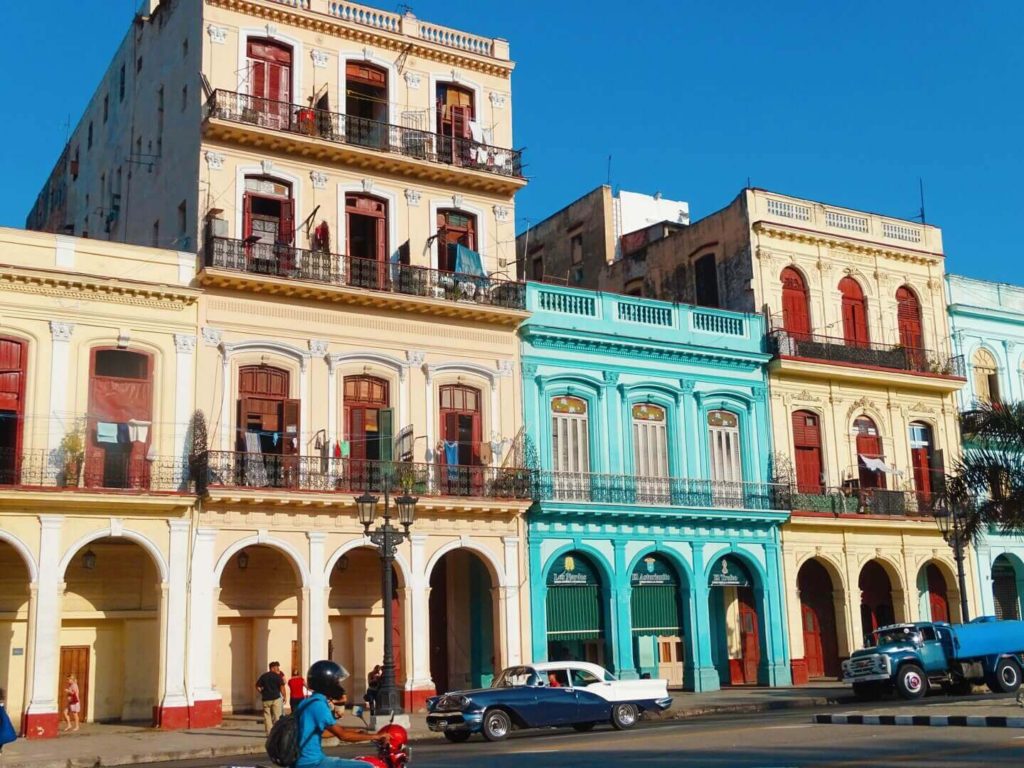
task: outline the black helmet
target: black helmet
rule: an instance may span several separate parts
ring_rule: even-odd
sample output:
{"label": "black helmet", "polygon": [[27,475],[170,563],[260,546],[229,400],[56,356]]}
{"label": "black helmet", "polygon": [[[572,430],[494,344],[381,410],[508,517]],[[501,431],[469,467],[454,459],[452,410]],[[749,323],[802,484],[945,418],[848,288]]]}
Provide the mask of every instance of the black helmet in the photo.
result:
{"label": "black helmet", "polygon": [[310,690],[319,693],[332,700],[341,698],[345,692],[341,682],[349,676],[348,672],[342,666],[331,660],[321,660],[312,664],[306,675],[306,684]]}

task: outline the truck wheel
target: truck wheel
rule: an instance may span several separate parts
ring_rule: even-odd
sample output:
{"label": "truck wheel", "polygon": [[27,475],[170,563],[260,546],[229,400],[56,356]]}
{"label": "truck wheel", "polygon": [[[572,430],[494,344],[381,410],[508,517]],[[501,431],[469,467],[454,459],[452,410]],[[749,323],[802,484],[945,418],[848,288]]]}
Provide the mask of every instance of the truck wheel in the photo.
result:
{"label": "truck wheel", "polygon": [[860,701],[871,701],[879,698],[880,688],[876,683],[870,682],[865,683],[854,683],[852,686],[853,693],[856,699]]}
{"label": "truck wheel", "polygon": [[509,734],[512,728],[512,724],[511,719],[505,711],[498,709],[487,711],[484,716],[481,730],[485,739],[492,742],[504,740]]}
{"label": "truck wheel", "polygon": [[625,730],[633,727],[636,723],[638,719],[638,712],[635,705],[628,703],[621,703],[613,706],[611,714],[611,723],[616,730]]}
{"label": "truck wheel", "polygon": [[1016,691],[1021,687],[1022,675],[1020,666],[1012,659],[1004,658],[998,662],[993,673],[986,680],[988,686],[991,691],[997,693],[1011,693]]}
{"label": "truck wheel", "polygon": [[921,699],[928,691],[928,681],[922,669],[914,664],[906,664],[898,670],[895,680],[896,688],[901,697],[908,700]]}

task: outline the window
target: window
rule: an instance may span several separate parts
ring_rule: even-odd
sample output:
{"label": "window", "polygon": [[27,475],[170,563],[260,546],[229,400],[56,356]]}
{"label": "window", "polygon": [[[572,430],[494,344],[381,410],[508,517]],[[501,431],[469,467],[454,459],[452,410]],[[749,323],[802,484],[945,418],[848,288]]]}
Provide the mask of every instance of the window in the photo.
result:
{"label": "window", "polygon": [[119,101],[123,102],[125,96],[126,82],[126,67],[123,63],[120,68],[119,83]]}
{"label": "window", "polygon": [[788,332],[798,338],[809,336],[811,328],[809,316],[809,305],[807,288],[803,277],[795,268],[788,267],[781,273],[782,290],[783,328]]}
{"label": "window", "polygon": [[350,257],[349,283],[361,287],[382,290],[386,289],[390,278],[388,266],[389,245],[388,240],[388,209],[386,200],[355,193],[348,193],[345,197],[346,237],[346,254]]}
{"label": "window", "polygon": [[901,286],[896,293],[898,308],[898,323],[900,344],[909,350],[920,350],[924,347],[923,340],[920,304],[916,295],[908,286]]}
{"label": "window", "polygon": [[632,406],[632,422],[634,451],[635,473],[638,477],[661,478],[668,478],[668,455],[666,410],[658,406],[644,403]]}
{"label": "window", "polygon": [[856,437],[856,449],[858,456],[859,481],[861,489],[884,489],[886,485],[884,458],[881,439],[875,422],[869,416],[863,415],[855,419],[853,427]]}
{"label": "window", "polygon": [[182,200],[178,207],[178,232],[179,238],[184,238],[187,231],[187,200]]}
{"label": "window", "polygon": [[708,253],[697,259],[694,265],[695,297],[697,305],[706,307],[719,308],[719,302],[715,254]]}
{"label": "window", "polygon": [[160,223],[158,219],[153,223],[152,230],[152,247],[159,247],[160,243]]}
{"label": "window", "polygon": [[708,413],[707,419],[711,461],[711,480],[715,483],[740,483],[743,479],[741,461],[739,424],[737,415],[728,411],[716,410]]}
{"label": "window", "polygon": [[87,149],[91,149],[93,144],[93,123],[90,121],[88,125],[87,132]]}
{"label": "window", "polygon": [[436,111],[438,142],[438,154],[441,162],[463,165],[470,165],[477,161],[475,149],[472,123],[475,119],[473,92],[450,83],[438,83],[436,89]]}
{"label": "window", "polygon": [[538,254],[532,258],[531,267],[531,279],[535,281],[542,282],[544,277],[543,256]]}
{"label": "window", "polygon": [[820,421],[818,415],[809,411],[800,410],[792,413],[792,424],[794,447],[794,460],[798,493],[821,494],[823,487],[823,469]]}
{"label": "window", "polygon": [[583,238],[581,233],[572,236],[570,240],[570,246],[571,264],[575,266],[582,264],[584,259],[583,246]]}
{"label": "window", "polygon": [[927,507],[930,502],[936,482],[941,482],[941,453],[934,450],[932,431],[929,425],[921,422],[912,422],[909,426],[909,437],[914,483],[919,502]]}
{"label": "window", "polygon": [[152,404],[152,364],[149,355],[122,349],[92,349],[88,413],[88,432],[85,461],[84,481],[87,486],[134,488],[144,487],[148,484],[149,464],[145,459],[151,438]]}
{"label": "window", "polygon": [[76,146],[74,151],[73,160],[72,158],[70,169],[73,180],[77,180],[79,174],[80,164],[80,147]]}
{"label": "window", "polygon": [[189,42],[188,38],[185,38],[182,43],[182,55],[183,59],[187,58],[189,50]]}
{"label": "window", "polygon": [[142,56],[137,57],[136,66],[136,71],[137,73],[141,72],[143,64],[143,60]]}
{"label": "window", "polygon": [[581,687],[602,682],[597,676],[587,670],[579,669],[571,669],[572,681],[573,687]]}
{"label": "window", "polygon": [[839,289],[842,299],[842,320],[844,344],[851,346],[865,346],[869,342],[866,311],[866,303],[863,291],[857,281],[850,277],[844,277],[839,284]]}
{"label": "window", "polygon": [[476,225],[476,218],[469,214],[455,210],[442,210],[437,213],[438,239],[438,270],[456,272],[461,270],[465,271],[466,267],[458,263],[460,245],[471,251],[477,252]]}
{"label": "window", "polygon": [[979,348],[972,357],[972,377],[975,398],[981,404],[987,405],[1000,403],[1000,390],[997,363],[994,357],[987,349]]}
{"label": "window", "polygon": [[271,40],[250,38],[247,44],[248,89],[250,97],[250,108],[257,112],[259,124],[271,128],[284,128],[289,126],[291,121],[291,102],[292,52],[291,48]]}
{"label": "window", "polygon": [[188,104],[188,88],[187,84],[182,87],[181,94],[181,111],[186,111]]}
{"label": "window", "polygon": [[104,124],[106,124],[108,119],[109,107],[109,94],[105,94],[103,98],[103,102],[102,119]]}
{"label": "window", "polygon": [[586,498],[588,494],[584,488],[581,476],[590,472],[589,453],[588,403],[580,398],[568,396],[559,396],[551,400],[552,426],[552,467],[556,474],[555,485],[563,498]]}
{"label": "window", "polygon": [[446,465],[477,466],[481,464],[480,446],[482,439],[482,429],[481,414],[482,396],[478,389],[463,385],[445,385],[440,388],[440,420],[442,435],[444,460]]}
{"label": "window", "polygon": [[376,148],[384,148],[389,140],[387,128],[388,116],[388,72],[384,69],[361,61],[349,61],[346,66],[346,138],[351,143]]}
{"label": "window", "polygon": [[245,182],[245,193],[243,199],[243,238],[253,242],[252,248],[253,256],[258,259],[276,259],[273,245],[278,244],[291,244],[294,236],[294,202],[291,198],[291,186],[285,183],[262,177],[246,177]]}
{"label": "window", "polygon": [[149,358],[144,355],[124,350],[97,350],[95,354],[94,376],[144,380],[148,378],[148,368]]}

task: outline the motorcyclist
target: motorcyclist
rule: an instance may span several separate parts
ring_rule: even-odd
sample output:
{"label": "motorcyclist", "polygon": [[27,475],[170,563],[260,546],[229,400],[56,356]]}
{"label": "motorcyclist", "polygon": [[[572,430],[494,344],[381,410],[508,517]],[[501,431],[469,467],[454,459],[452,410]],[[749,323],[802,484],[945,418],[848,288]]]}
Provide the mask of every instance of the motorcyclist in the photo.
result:
{"label": "motorcyclist", "polygon": [[331,660],[320,660],[311,665],[306,676],[306,685],[313,693],[296,708],[295,716],[298,723],[299,757],[293,768],[366,768],[365,762],[325,756],[321,744],[321,736],[332,735],[344,742],[375,742],[387,744],[390,739],[390,734],[371,734],[361,730],[343,727],[337,724],[331,703],[339,700],[345,695],[341,683],[349,674],[344,668]]}

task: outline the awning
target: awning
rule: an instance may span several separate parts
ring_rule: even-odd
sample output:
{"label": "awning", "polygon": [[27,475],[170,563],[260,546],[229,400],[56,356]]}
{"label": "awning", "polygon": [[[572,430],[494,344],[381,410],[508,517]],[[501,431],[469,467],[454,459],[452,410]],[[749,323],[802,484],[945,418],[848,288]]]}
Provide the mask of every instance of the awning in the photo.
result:
{"label": "awning", "polygon": [[671,585],[634,587],[631,594],[632,632],[633,636],[644,635],[677,636],[682,634],[677,588]]}
{"label": "awning", "polygon": [[600,588],[596,585],[591,586],[549,586],[547,597],[547,633],[549,637],[558,638],[587,640],[600,638],[602,634],[600,618]]}
{"label": "awning", "polygon": [[867,469],[877,472],[882,472],[894,475],[902,475],[903,473],[888,465],[881,458],[868,457],[863,455],[859,455],[859,459]]}

